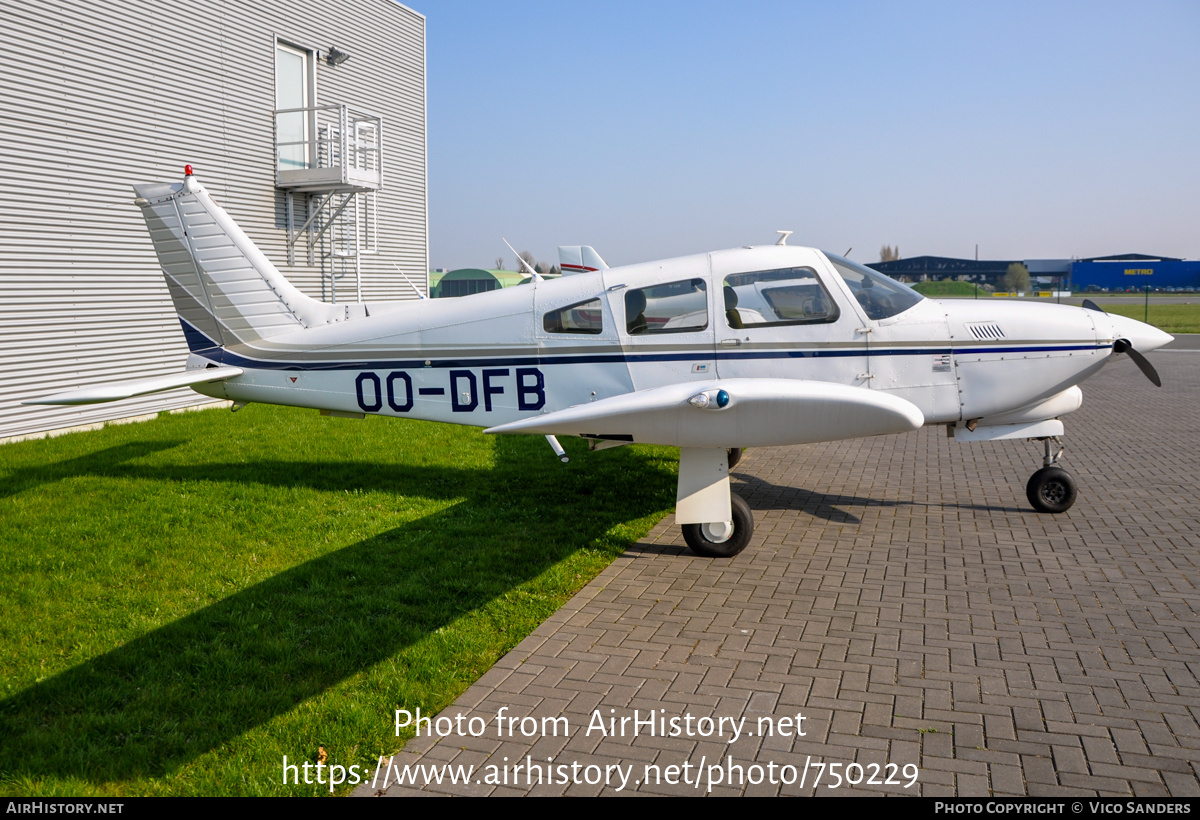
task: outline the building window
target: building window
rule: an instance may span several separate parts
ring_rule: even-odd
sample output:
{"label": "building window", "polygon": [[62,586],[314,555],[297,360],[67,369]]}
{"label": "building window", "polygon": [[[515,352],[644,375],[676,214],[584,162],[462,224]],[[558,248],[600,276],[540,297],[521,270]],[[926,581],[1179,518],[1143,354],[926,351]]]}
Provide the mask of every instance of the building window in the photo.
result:
{"label": "building window", "polygon": [[313,105],[313,53],[281,42],[276,44],[276,109],[283,112],[277,115],[277,142],[279,154],[278,161],[281,169],[301,169],[311,167],[311,111],[295,109],[310,109]]}

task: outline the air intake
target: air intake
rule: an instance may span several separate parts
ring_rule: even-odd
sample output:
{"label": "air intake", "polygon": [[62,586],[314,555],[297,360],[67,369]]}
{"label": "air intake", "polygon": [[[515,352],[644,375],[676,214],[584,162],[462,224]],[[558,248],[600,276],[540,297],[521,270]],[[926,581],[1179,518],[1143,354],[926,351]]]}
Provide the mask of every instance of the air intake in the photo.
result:
{"label": "air intake", "polygon": [[996,340],[1005,338],[1005,334],[998,324],[991,322],[967,324],[966,327],[975,338],[982,340]]}

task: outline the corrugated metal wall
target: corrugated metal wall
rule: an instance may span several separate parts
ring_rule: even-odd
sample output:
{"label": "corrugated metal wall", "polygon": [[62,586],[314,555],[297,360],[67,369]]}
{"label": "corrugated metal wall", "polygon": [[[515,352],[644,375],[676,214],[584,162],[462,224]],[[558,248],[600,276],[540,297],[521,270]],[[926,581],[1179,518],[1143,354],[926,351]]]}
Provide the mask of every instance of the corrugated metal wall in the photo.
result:
{"label": "corrugated metal wall", "polygon": [[[384,118],[383,164],[384,189],[378,193],[379,253],[362,260],[363,298],[371,302],[415,296],[395,268],[423,286],[427,275],[427,230],[424,17],[390,0],[242,0],[238,2],[131,0],[118,4],[53,0],[0,2],[0,32],[10,54],[0,66],[0,305],[0,438],[126,417],[198,403],[203,398],[188,390],[80,409],[20,406],[23,399],[71,388],[95,378],[125,379],[180,370],[188,352],[139,211],[133,204],[132,181],[178,180],[186,163],[193,163],[198,178],[289,279],[311,296],[329,299],[319,267],[308,267],[302,239],[295,266],[287,266],[285,197],[274,185],[275,39],[322,52],[333,46],[352,55],[342,66],[317,66],[316,103],[342,103]],[[350,282],[342,280],[339,302],[352,293]]]}

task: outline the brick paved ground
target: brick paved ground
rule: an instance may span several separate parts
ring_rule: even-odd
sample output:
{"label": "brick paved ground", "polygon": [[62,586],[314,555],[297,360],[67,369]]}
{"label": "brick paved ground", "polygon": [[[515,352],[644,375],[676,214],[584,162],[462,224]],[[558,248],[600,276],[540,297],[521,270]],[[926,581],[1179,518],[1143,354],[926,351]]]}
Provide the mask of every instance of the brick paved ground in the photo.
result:
{"label": "brick paved ground", "polygon": [[[1041,457],[1032,443],[955,444],[938,428],[903,436],[750,452],[736,471],[735,484],[754,510],[758,529],[749,549],[733,560],[692,557],[669,517],[471,687],[444,715],[480,716],[489,721],[486,737],[409,741],[395,764],[513,764],[529,756],[537,763],[635,767],[627,793],[699,793],[691,785],[641,782],[646,764],[671,764],[804,766],[805,762],[919,765],[919,785],[860,786],[901,795],[1200,795],[1200,595],[1200,538],[1196,506],[1200,475],[1200,352],[1163,352],[1152,355],[1166,385],[1156,390],[1126,361],[1084,384],[1085,407],[1068,419],[1065,464],[1078,480],[1081,498],[1065,516],[1035,515],[1024,498],[1024,484]],[[669,716],[745,717],[752,732],[759,716],[804,715],[805,738],[743,736],[731,745],[718,738],[587,735],[592,714],[628,716],[636,710]],[[416,793],[611,794],[616,788],[585,784],[528,786],[518,785],[390,787],[387,796]],[[494,717],[502,706],[513,716],[566,716],[570,737],[496,738]],[[814,786],[811,767],[805,785],[736,784],[714,788],[714,794],[836,794]]]}

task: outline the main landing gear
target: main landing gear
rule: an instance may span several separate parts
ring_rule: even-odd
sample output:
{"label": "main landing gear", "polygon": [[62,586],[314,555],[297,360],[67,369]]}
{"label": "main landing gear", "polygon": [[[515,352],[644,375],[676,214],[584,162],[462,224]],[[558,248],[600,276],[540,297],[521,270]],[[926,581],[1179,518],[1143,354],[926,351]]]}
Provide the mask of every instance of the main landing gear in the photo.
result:
{"label": "main landing gear", "polygon": [[723,522],[695,524],[686,524],[682,526],[682,533],[688,546],[695,554],[705,557],[731,557],[741,552],[748,545],[754,529],[753,514],[748,504],[740,495],[730,492],[732,520]]}
{"label": "main landing gear", "polygon": [[[1043,467],[1034,473],[1027,482],[1026,491],[1029,502],[1039,512],[1055,514],[1065,512],[1073,505],[1077,497],[1077,488],[1071,475],[1057,463],[1063,452],[1060,440],[1055,437],[1042,439],[1045,449]],[[1058,449],[1056,453],[1051,454],[1051,444],[1052,440]]]}
{"label": "main landing gear", "polygon": [[745,549],[753,536],[754,522],[750,507],[744,499],[730,490],[729,472],[743,454],[741,448],[695,448],[683,447],[680,451],[676,512],[676,518],[688,547],[696,554],[705,557],[732,557]]}

